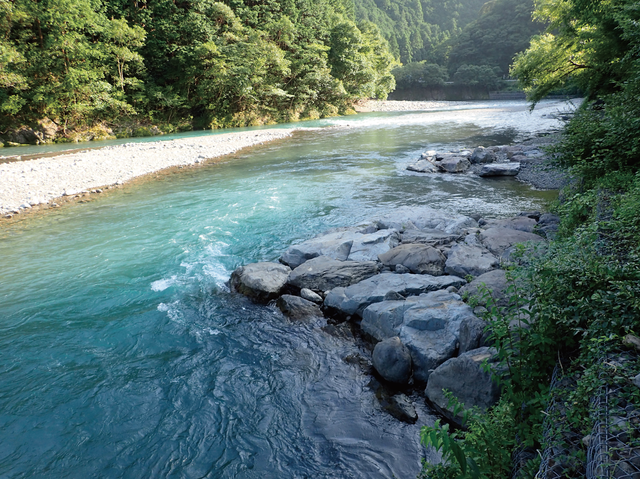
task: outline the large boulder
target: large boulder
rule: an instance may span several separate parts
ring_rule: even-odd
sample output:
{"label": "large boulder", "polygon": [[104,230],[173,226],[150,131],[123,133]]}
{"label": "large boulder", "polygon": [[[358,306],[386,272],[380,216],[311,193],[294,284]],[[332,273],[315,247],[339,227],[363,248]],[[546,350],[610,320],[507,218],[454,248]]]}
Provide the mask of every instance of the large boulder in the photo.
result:
{"label": "large boulder", "polygon": [[[477,277],[471,282],[463,286],[458,292],[462,295],[466,295],[480,299],[483,295],[482,291],[486,289],[490,294],[493,299],[498,306],[505,306],[509,303],[506,294],[507,285],[506,271],[498,269],[486,273]],[[480,305],[486,305],[486,301],[481,300]]]}
{"label": "large boulder", "polygon": [[8,137],[9,141],[18,144],[36,144],[40,141],[40,137],[37,131],[31,128],[24,126],[19,129],[8,133]]}
{"label": "large boulder", "polygon": [[515,176],[519,173],[520,169],[520,162],[510,162],[508,163],[496,163],[483,165],[483,166],[478,174],[482,177],[511,176]]}
{"label": "large boulder", "polygon": [[289,276],[288,283],[291,285],[301,289],[306,288],[312,290],[324,292],[337,287],[344,287],[352,285],[377,274],[380,266],[378,263],[370,261],[365,262],[347,261],[339,261],[326,256],[320,256],[307,261],[293,270]]}
{"label": "large boulder", "polygon": [[393,266],[402,265],[408,268],[411,273],[422,274],[428,274],[438,276],[443,274],[446,257],[438,250],[431,246],[420,244],[402,244],[378,257],[381,263],[386,266]]}
{"label": "large boulder", "polygon": [[470,227],[477,227],[477,222],[472,218],[456,213],[439,210],[423,206],[414,207],[410,206],[398,207],[391,213],[385,215],[375,219],[380,228],[393,228],[399,231],[403,231],[411,229],[428,230],[437,230],[449,234],[460,234]]}
{"label": "large boulder", "polygon": [[276,263],[265,262],[251,264],[237,268],[232,274],[230,280],[230,285],[232,289],[247,296],[255,301],[266,302],[277,298],[287,282],[291,270],[288,266]]}
{"label": "large boulder", "polygon": [[435,162],[435,164],[440,171],[448,173],[461,173],[466,171],[470,168],[471,164],[467,158],[463,157],[449,157]]}
{"label": "large boulder", "polygon": [[306,261],[319,256],[324,256],[343,261],[347,260],[360,261],[377,261],[377,256],[396,246],[399,242],[399,236],[396,230],[391,229],[369,232],[365,229],[352,228],[332,232],[321,235],[299,244],[290,246],[280,259],[284,263],[295,269]]}
{"label": "large boulder", "polygon": [[483,147],[479,147],[474,149],[469,159],[472,164],[481,164],[490,163],[494,162],[497,158],[496,154],[492,150],[486,149]]}
{"label": "large boulder", "polygon": [[399,337],[395,337],[389,338],[377,343],[374,349],[372,359],[375,370],[386,380],[393,383],[402,384],[407,384],[411,375],[411,356],[408,349],[402,343]]}
{"label": "large boulder", "polygon": [[374,338],[381,341],[398,335],[410,351],[414,367],[414,376],[417,380],[425,382],[433,369],[459,351],[466,351],[482,343],[484,324],[462,300],[459,295],[445,291],[437,291],[410,298],[405,301],[385,301],[372,304],[364,310],[361,325],[362,330]]}
{"label": "large boulder", "polygon": [[313,317],[323,317],[322,313],[318,305],[312,302],[297,296],[289,295],[284,294],[276,302],[277,307],[281,310],[283,314],[293,319],[298,320]]}
{"label": "large boulder", "polygon": [[463,277],[470,275],[474,277],[479,276],[500,266],[499,260],[490,252],[486,249],[481,247],[464,244],[456,244],[451,249],[448,256],[445,269],[446,273]]}
{"label": "large boulder", "polygon": [[427,159],[421,159],[416,162],[407,166],[405,170],[412,171],[422,173],[437,173],[439,170],[432,162]]}
{"label": "large boulder", "polygon": [[460,346],[460,333],[464,321],[475,317],[470,307],[462,302],[459,295],[445,291],[437,291],[422,296],[413,307],[406,310],[404,314],[403,323],[399,331],[399,337],[409,350],[412,358],[415,380],[426,382],[433,370],[445,361],[455,355]]}
{"label": "large boulder", "polygon": [[459,287],[467,282],[463,279],[453,276],[439,276],[406,274],[382,273],[345,288],[341,287],[335,288],[328,293],[324,302],[324,306],[337,311],[344,315],[356,315],[361,316],[365,308],[371,304],[383,301],[386,295],[394,293],[404,297],[419,295],[423,293],[445,289],[450,286]]}
{"label": "large boulder", "polygon": [[483,361],[495,362],[495,349],[485,347],[470,351],[448,360],[436,368],[429,377],[425,393],[431,403],[446,416],[461,425],[461,416],[454,416],[447,398],[444,394],[444,390],[450,391],[466,409],[477,407],[482,410],[486,410],[497,402],[500,396],[500,388],[491,372],[485,372],[482,367]]}
{"label": "large boulder", "polygon": [[545,240],[541,237],[533,233],[506,228],[490,228],[480,233],[480,239],[483,245],[490,251],[497,256],[501,256],[506,250],[516,244],[528,242],[541,242]]}

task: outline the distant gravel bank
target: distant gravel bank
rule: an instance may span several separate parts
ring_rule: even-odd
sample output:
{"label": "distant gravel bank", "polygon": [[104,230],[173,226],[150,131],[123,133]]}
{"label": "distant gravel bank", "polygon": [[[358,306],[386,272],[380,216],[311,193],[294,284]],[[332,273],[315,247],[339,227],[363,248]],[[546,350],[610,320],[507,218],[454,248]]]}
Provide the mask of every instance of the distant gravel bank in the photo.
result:
{"label": "distant gravel bank", "polygon": [[34,206],[50,204],[56,198],[73,195],[109,185],[118,185],[135,178],[171,167],[192,165],[214,158],[234,153],[240,149],[284,138],[292,134],[293,128],[276,130],[230,133],[211,136],[145,143],[131,143],[48,158],[14,162],[0,165],[0,217],[7,217],[30,210]]}
{"label": "distant gravel bank", "polygon": [[459,107],[464,106],[467,102],[469,105],[476,104],[478,102],[446,101],[393,101],[389,100],[385,101],[379,100],[367,100],[367,101],[355,106],[356,111],[361,112],[382,112],[405,111],[415,111],[436,110],[448,108],[455,106]]}

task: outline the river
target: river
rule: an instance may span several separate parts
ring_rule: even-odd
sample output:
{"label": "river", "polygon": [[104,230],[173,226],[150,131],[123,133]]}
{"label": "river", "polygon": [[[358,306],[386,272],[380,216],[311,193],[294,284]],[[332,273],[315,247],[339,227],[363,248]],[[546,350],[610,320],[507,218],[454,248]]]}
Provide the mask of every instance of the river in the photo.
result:
{"label": "river", "polygon": [[[297,132],[290,138],[247,150],[222,161],[161,176],[153,181],[140,181],[81,204],[74,204],[15,223],[5,223],[0,235],[0,477],[101,478],[175,477],[180,478],[415,478],[425,453],[418,440],[420,426],[434,421],[416,395],[420,420],[415,426],[401,423],[382,412],[362,370],[342,360],[359,349],[351,342],[326,334],[319,323],[293,323],[272,308],[257,306],[228,291],[227,280],[236,266],[260,260],[275,260],[288,245],[333,227],[354,224],[400,205],[428,205],[439,209],[496,216],[543,208],[555,193],[536,191],[511,179],[488,180],[466,175],[418,175],[404,170],[424,150],[507,143],[518,137],[558,126],[557,121],[544,115],[564,105],[544,101],[532,115],[523,101],[468,104],[467,108],[415,113],[373,113],[296,125],[315,127]],[[25,149],[23,155],[44,150]]]}

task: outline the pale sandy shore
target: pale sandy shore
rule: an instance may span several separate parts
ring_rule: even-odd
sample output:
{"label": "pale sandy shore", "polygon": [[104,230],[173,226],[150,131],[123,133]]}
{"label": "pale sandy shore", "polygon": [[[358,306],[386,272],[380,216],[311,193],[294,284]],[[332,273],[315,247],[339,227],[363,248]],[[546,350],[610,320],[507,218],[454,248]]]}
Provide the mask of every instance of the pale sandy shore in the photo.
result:
{"label": "pale sandy shore", "polygon": [[263,131],[239,132],[174,140],[143,143],[131,143],[51,157],[0,164],[0,217],[7,217],[26,212],[37,206],[53,203],[55,199],[74,195],[110,185],[119,185],[135,178],[173,167],[193,165],[215,158],[234,153],[243,148],[261,144],[290,136],[295,129],[277,129]]}

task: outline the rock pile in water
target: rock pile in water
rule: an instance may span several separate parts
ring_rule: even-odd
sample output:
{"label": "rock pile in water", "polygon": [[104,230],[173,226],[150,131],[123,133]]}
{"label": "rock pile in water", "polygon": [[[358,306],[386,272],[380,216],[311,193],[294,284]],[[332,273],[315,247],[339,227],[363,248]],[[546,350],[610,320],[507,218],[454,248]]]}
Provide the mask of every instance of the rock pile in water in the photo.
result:
{"label": "rock pile in water", "polygon": [[427,151],[415,162],[407,166],[406,170],[422,173],[459,173],[472,172],[482,177],[509,176],[518,176],[522,164],[532,159],[542,159],[547,155],[536,146],[519,146],[497,146],[486,148],[480,146],[472,150],[456,150],[448,152],[437,152],[433,150]]}
{"label": "rock pile in water", "polygon": [[288,248],[277,263],[262,262],[240,267],[232,273],[230,282],[232,289],[262,303],[277,299],[277,306],[292,319],[325,316],[335,324],[350,322],[375,344],[373,351],[373,367],[382,380],[401,387],[426,385],[425,394],[434,407],[453,420],[457,421],[442,394],[443,387],[451,391],[468,407],[487,408],[497,401],[499,390],[491,376],[480,367],[486,359],[490,364],[495,360],[495,351],[488,347],[484,322],[462,298],[463,294],[476,294],[482,284],[490,291],[498,305],[504,305],[507,282],[503,266],[510,261],[518,243],[544,244],[545,238],[552,237],[558,224],[556,216],[531,211],[509,219],[476,219],[425,207],[403,207],[360,226],[333,230]]}

